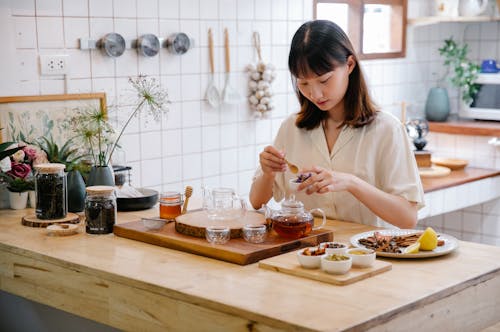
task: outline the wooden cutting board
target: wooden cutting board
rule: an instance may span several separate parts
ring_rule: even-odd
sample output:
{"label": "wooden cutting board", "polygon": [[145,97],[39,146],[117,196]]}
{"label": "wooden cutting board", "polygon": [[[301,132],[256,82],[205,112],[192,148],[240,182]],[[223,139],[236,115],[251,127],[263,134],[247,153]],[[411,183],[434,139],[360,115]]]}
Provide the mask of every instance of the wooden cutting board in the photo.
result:
{"label": "wooden cutting board", "polygon": [[347,285],[370,277],[392,269],[392,263],[377,259],[372,267],[364,268],[352,267],[347,274],[340,275],[330,274],[320,269],[308,269],[304,268],[300,265],[296,256],[298,254],[294,251],[289,253],[259,261],[259,267],[265,269],[279,272],[296,276],[337,285]]}
{"label": "wooden cutting board", "polygon": [[296,240],[285,239],[280,237],[273,231],[269,232],[266,239],[263,243],[255,244],[247,242],[241,238],[234,238],[229,240],[226,244],[220,245],[207,243],[206,239],[190,236],[176,232],[174,222],[168,223],[159,230],[156,231],[148,230],[144,227],[141,221],[134,221],[126,223],[120,224],[114,226],[114,235],[140,241],[160,246],[217,259],[242,265],[254,263],[262,259],[282,254],[297,249],[311,246],[315,246],[322,242],[333,241],[333,232],[329,230],[320,230],[312,231],[309,236]]}

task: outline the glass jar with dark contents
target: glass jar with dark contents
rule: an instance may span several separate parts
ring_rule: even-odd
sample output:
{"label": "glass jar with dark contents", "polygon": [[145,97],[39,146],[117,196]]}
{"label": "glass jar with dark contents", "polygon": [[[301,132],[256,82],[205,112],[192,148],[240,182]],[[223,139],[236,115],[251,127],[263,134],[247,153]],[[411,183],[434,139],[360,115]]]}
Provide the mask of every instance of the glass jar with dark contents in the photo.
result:
{"label": "glass jar with dark contents", "polygon": [[87,195],[85,201],[86,232],[90,234],[105,234],[112,233],[114,224],[115,224],[117,212],[116,197],[114,191],[114,187],[108,186],[91,186],[86,188]]}
{"label": "glass jar with dark contents", "polygon": [[64,171],[66,165],[57,163],[45,163],[34,166],[36,171],[35,178],[35,184],[36,200],[35,211],[37,219],[43,219],[48,220],[66,218],[68,208],[67,197],[67,182],[66,175]]}

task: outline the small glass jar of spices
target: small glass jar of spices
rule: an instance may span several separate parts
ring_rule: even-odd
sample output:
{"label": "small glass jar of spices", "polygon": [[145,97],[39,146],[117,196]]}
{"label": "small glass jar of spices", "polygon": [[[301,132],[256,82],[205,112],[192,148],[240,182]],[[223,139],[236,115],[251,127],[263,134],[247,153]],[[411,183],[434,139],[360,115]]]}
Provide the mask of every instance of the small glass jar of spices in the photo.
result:
{"label": "small glass jar of spices", "polygon": [[110,186],[90,186],[86,188],[87,195],[85,199],[86,232],[90,234],[105,234],[112,233],[114,224],[115,224],[117,213],[116,197],[114,191],[114,187]]}
{"label": "small glass jar of spices", "polygon": [[34,167],[36,171],[35,178],[35,187],[36,197],[35,214],[38,219],[60,219],[66,217],[68,208],[67,197],[67,182],[66,175],[64,171],[66,165],[57,163],[45,163],[36,165]]}

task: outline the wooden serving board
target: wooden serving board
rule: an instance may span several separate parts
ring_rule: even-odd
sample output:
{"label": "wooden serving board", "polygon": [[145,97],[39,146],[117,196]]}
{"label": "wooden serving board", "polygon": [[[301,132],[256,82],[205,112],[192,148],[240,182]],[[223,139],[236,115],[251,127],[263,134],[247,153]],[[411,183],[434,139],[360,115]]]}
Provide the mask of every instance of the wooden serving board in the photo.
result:
{"label": "wooden serving board", "polygon": [[377,259],[372,267],[364,268],[352,267],[346,274],[340,275],[330,274],[324,271],[319,268],[315,269],[307,269],[302,267],[298,261],[296,251],[259,261],[259,267],[265,269],[284,273],[327,283],[338,285],[347,285],[356,282],[392,269],[392,265],[390,262],[382,261]]}
{"label": "wooden serving board", "polygon": [[114,235],[186,252],[204,256],[221,260],[242,265],[254,263],[262,259],[282,254],[300,248],[318,245],[319,243],[333,240],[333,232],[329,230],[320,230],[312,231],[309,236],[296,240],[285,239],[278,236],[274,231],[268,232],[266,240],[262,243],[256,244],[250,243],[241,238],[234,238],[229,240],[226,244],[220,245],[207,243],[206,239],[190,236],[176,232],[174,222],[169,223],[165,225],[159,230],[154,231],[145,229],[141,221],[133,221],[126,223],[118,224],[114,226]]}
{"label": "wooden serving board", "polygon": [[205,238],[205,228],[211,225],[224,226],[230,227],[231,233],[231,238],[236,238],[241,237],[241,230],[245,224],[260,225],[266,223],[265,218],[262,214],[248,210],[243,218],[234,220],[221,220],[215,221],[209,220],[206,211],[202,210],[181,215],[176,218],[175,228],[177,232],[187,235],[196,237]]}

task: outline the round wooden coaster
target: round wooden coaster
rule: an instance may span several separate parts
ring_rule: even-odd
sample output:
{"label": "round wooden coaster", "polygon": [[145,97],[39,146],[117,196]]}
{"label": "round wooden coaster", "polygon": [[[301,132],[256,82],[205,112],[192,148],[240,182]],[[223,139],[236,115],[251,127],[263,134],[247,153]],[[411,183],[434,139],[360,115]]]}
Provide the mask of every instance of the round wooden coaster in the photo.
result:
{"label": "round wooden coaster", "polygon": [[48,220],[42,219],[38,219],[35,214],[25,215],[27,216],[22,217],[22,225],[32,227],[44,228],[50,225],[63,223],[76,224],[80,222],[79,215],[72,213],[68,213],[65,218]]}
{"label": "round wooden coaster", "polygon": [[78,230],[79,225],[75,224],[69,224],[66,223],[62,224],[55,224],[47,226],[47,234],[53,236],[66,236],[75,234],[79,231]]}
{"label": "round wooden coaster", "polygon": [[175,228],[178,233],[196,237],[204,238],[206,227],[215,225],[222,226],[228,226],[231,231],[231,238],[236,238],[241,237],[241,231],[244,225],[249,224],[257,225],[266,223],[264,215],[251,211],[247,211],[244,217],[236,220],[216,221],[209,220],[206,211],[198,211],[189,213],[176,217]]}

